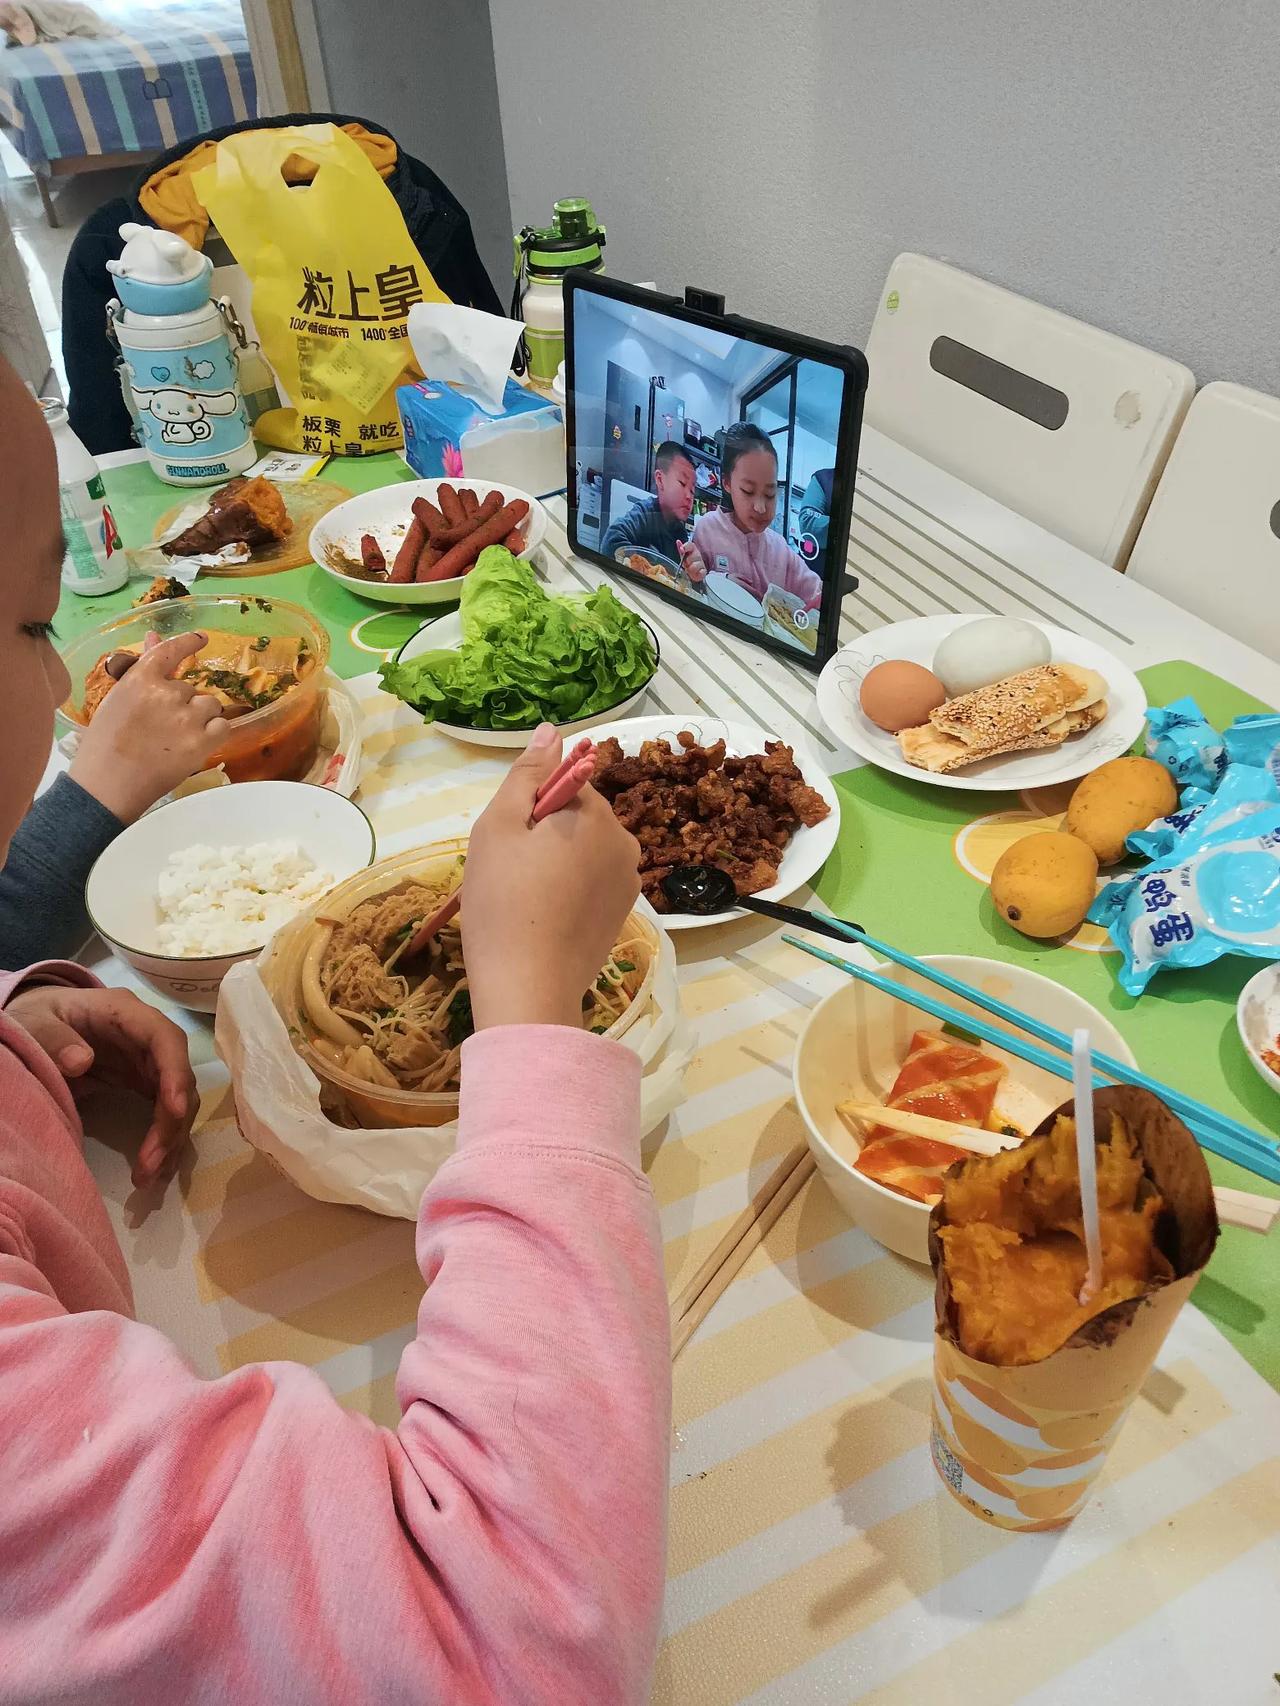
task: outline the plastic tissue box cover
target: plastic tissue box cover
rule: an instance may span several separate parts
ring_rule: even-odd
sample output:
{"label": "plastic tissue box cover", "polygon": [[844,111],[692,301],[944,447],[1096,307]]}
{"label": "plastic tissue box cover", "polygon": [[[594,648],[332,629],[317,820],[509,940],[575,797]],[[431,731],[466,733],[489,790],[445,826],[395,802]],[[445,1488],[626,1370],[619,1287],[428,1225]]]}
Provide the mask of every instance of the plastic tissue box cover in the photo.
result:
{"label": "plastic tissue box cover", "polygon": [[404,438],[404,458],[420,478],[483,479],[505,483],[540,497],[565,489],[564,419],[558,405],[508,379],[502,412],[496,414],[446,383],[426,379],[397,389],[396,397]]}

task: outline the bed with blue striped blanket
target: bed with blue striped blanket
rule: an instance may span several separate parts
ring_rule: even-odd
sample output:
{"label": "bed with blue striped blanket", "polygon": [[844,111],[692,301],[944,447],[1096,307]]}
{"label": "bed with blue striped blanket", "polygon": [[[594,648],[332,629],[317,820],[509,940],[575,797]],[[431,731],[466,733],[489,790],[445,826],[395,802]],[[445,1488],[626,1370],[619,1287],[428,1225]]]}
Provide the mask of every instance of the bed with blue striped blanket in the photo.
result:
{"label": "bed with blue striped blanket", "polygon": [[186,139],[256,115],[256,85],[239,0],[193,0],[188,4],[149,5],[140,3],[102,6],[102,15],[119,33],[107,38],[68,40],[0,51],[0,118],[16,148],[37,173],[57,162],[123,154],[156,155]]}

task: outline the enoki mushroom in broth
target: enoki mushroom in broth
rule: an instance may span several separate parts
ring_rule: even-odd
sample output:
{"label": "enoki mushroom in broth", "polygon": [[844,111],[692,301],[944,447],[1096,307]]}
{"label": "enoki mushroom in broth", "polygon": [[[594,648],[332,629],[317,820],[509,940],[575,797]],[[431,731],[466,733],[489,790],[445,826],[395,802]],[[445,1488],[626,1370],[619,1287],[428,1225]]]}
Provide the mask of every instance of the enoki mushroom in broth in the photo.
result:
{"label": "enoki mushroom in broth", "polygon": [[[406,951],[418,925],[441,905],[462,879],[459,867],[438,883],[410,880],[359,903],[344,920],[318,918],[301,967],[303,1004],[315,1032],[310,1041],[317,1052],[352,1076],[383,1087],[425,1093],[458,1090],[460,1046],[473,1031],[470,1000],[462,952],[462,915],[455,917],[409,962]],[[629,925],[583,1002],[584,1026],[598,1034],[607,1031],[627,1009],[643,982],[650,952],[645,939]]]}

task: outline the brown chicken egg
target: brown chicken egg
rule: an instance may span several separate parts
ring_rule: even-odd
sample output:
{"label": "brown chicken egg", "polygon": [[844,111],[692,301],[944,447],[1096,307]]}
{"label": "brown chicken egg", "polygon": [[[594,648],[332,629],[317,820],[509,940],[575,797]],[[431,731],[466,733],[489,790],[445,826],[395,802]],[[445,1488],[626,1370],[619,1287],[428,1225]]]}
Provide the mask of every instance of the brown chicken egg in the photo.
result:
{"label": "brown chicken egg", "polygon": [[939,678],[922,665],[902,660],[890,660],[876,665],[868,672],[861,685],[860,696],[861,708],[869,720],[885,731],[895,734],[904,729],[917,727],[928,720],[930,712],[945,702],[947,695]]}

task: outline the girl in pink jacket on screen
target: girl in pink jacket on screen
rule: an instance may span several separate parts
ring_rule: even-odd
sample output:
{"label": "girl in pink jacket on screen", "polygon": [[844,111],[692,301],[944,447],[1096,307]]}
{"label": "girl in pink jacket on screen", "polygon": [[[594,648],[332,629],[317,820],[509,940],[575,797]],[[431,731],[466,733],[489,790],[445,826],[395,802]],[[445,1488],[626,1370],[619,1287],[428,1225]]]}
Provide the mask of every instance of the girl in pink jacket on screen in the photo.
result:
{"label": "girl in pink jacket on screen", "polygon": [[822,578],[805,564],[773,524],[777,509],[778,469],[777,453],[767,434],[753,423],[737,422],[726,430],[721,461],[722,508],[700,517],[680,560],[691,581],[701,581],[710,573],[723,572],[761,601],[771,583],[801,598],[809,609],[818,610],[822,596]]}
{"label": "girl in pink jacket on screen", "polygon": [[[172,1174],[198,1105],[183,1032],[147,1005],[62,962],[0,977],[0,1704],[13,1706],[636,1706],[647,1698],[661,1602],[669,1419],[669,1339],[654,1200],[638,1165],[639,1060],[627,1049],[581,1031],[581,1001],[638,892],[636,846],[595,791],[531,829],[533,796],[560,756],[553,730],[542,729],[473,831],[465,880],[466,956],[476,1033],[464,1046],[458,1146],[423,1196],[416,1257],[427,1288],[396,1385],[403,1417],[394,1433],[342,1408],[308,1367],[268,1362],[211,1381],[196,1376],[176,1346],[134,1318],[128,1271],[85,1160],[75,1094],[91,1082],[142,1094],[151,1110],[133,1182],[150,1187]],[[14,371],[0,361],[0,410],[7,436],[0,472],[0,728],[0,857],[37,789],[69,678],[50,640],[63,553],[53,440]]]}

